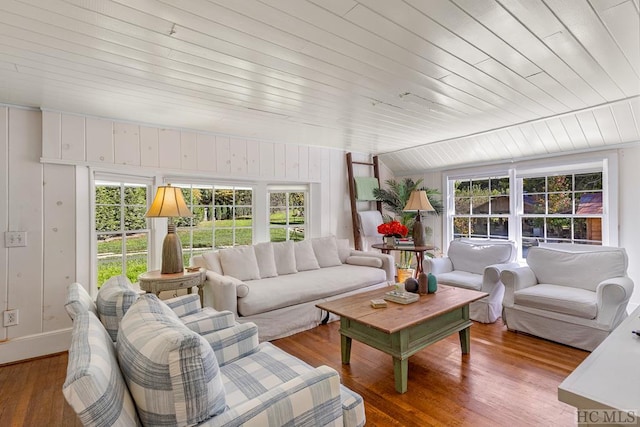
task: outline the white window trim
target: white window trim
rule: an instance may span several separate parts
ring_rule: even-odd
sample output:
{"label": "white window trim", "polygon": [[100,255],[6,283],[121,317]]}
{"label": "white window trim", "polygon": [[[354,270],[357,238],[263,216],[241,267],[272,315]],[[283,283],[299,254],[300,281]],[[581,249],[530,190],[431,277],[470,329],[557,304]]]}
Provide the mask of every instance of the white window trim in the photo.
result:
{"label": "white window trim", "polygon": [[[619,212],[618,183],[619,168],[618,153],[614,150],[588,153],[512,163],[508,165],[495,165],[483,167],[467,168],[458,170],[444,171],[442,175],[442,187],[445,191],[446,198],[444,220],[442,221],[443,253],[447,252],[449,243],[453,238],[452,215],[454,211],[453,180],[487,177],[490,176],[505,175],[509,176],[511,197],[510,202],[511,211],[509,225],[509,238],[519,242],[521,238],[521,225],[519,220],[523,209],[521,201],[522,197],[521,186],[517,186],[517,180],[525,176],[530,176],[536,174],[551,174],[561,172],[574,173],[588,169],[593,170],[594,165],[601,167],[603,174],[603,190],[602,245],[609,246],[618,246],[619,239],[618,232],[618,216]],[[521,245],[518,244],[518,253],[521,258]]]}

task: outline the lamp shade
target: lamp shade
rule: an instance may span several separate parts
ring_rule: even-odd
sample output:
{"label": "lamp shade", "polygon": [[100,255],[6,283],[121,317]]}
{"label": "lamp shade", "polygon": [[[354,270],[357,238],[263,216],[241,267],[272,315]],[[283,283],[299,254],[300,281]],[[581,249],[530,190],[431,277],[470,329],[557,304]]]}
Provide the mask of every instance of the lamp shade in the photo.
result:
{"label": "lamp shade", "polygon": [[427,196],[426,191],[422,190],[418,191],[416,190],[411,193],[408,201],[406,205],[403,210],[406,211],[435,211],[435,210],[430,203]]}
{"label": "lamp shade", "polygon": [[193,216],[192,212],[190,211],[185,202],[180,188],[173,187],[169,184],[168,185],[158,187],[155,197],[151,206],[145,215],[147,217],[189,217]]}

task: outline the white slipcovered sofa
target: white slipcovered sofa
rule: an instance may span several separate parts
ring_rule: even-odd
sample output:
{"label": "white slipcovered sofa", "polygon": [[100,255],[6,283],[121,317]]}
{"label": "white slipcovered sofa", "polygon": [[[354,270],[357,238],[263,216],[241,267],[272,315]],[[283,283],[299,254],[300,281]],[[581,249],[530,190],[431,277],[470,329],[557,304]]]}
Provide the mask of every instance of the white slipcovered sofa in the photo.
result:
{"label": "white slipcovered sofa", "polygon": [[318,303],[348,295],[386,286],[388,282],[394,280],[395,269],[392,256],[374,252],[364,252],[350,249],[348,240],[331,236],[295,242],[290,241],[274,243],[268,242],[211,251],[191,258],[191,265],[207,268],[204,289],[204,305],[220,311],[226,310],[233,312],[239,322],[252,322],[258,325],[260,340],[269,341],[312,328],[329,319],[328,315],[314,306]]}
{"label": "white slipcovered sofa", "polygon": [[423,262],[423,268],[426,273],[430,272],[436,276],[438,283],[486,292],[488,296],[470,304],[470,319],[484,323],[493,323],[501,316],[504,287],[500,279],[500,274],[503,269],[519,267],[519,264],[514,262],[516,255],[515,243],[507,240],[491,239],[476,239],[464,238],[451,241],[447,252],[447,256],[439,258],[426,258]]}
{"label": "white slipcovered sofa", "polygon": [[503,319],[509,330],[520,331],[589,351],[594,350],[627,315],[626,307],[635,285],[627,275],[628,258],[624,248],[571,244],[542,244],[529,250],[527,258],[527,266],[504,270],[501,277],[505,287]]}
{"label": "white slipcovered sofa", "polygon": [[[268,343],[258,344],[257,328],[253,323],[237,324],[232,313],[201,309],[198,295],[189,295],[171,300],[172,308],[152,294],[141,295],[122,314],[115,343],[95,313],[100,311],[80,284],[74,283],[68,289],[66,309],[73,321],[72,335],[66,379],[62,389],[64,395],[84,426],[231,426],[331,425],[360,427],[366,422],[362,397],[341,385],[338,372],[326,366],[313,367]],[[111,299],[120,307],[123,297],[114,292]],[[197,316],[198,322],[185,320]]]}

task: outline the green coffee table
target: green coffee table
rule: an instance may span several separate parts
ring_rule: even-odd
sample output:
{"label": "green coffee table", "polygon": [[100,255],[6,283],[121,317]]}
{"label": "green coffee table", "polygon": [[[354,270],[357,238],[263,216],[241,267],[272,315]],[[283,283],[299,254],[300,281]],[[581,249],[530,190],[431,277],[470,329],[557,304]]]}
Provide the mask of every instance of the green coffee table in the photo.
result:
{"label": "green coffee table", "polygon": [[389,302],[385,308],[374,309],[370,303],[371,299],[380,299],[389,288],[381,289],[358,294],[318,304],[317,307],[340,316],[342,364],[349,364],[352,338],[393,356],[394,365],[395,389],[400,393],[407,392],[408,372],[408,358],[427,346],[449,336],[455,332],[459,332],[462,354],[470,353],[470,327],[473,323],[469,318],[469,304],[488,295],[487,293],[449,286],[439,285],[436,294],[421,295],[419,301],[405,305]]}

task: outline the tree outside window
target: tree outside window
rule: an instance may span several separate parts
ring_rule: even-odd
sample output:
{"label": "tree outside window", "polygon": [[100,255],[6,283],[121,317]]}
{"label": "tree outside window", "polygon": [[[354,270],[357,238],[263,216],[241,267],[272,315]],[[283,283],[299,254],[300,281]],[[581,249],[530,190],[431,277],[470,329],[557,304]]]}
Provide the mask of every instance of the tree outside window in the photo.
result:
{"label": "tree outside window", "polygon": [[464,237],[508,239],[510,206],[509,177],[498,177],[478,178],[454,181],[454,200],[453,233],[454,238]]}

